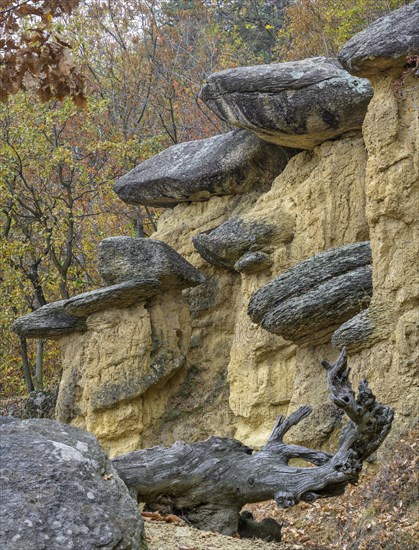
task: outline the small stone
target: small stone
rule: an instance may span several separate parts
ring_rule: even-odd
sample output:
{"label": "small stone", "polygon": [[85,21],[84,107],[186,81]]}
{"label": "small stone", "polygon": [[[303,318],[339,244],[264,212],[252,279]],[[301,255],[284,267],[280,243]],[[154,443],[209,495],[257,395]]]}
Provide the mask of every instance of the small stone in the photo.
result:
{"label": "small stone", "polygon": [[349,353],[357,351],[366,345],[371,344],[371,340],[374,330],[374,325],[370,317],[370,310],[367,308],[340,326],[334,333],[331,340],[334,347],[338,349],[347,348]]}
{"label": "small stone", "polygon": [[195,236],[192,240],[195,247],[203,258],[209,263],[215,266],[233,270],[236,263],[241,257],[251,249],[261,248],[270,242],[274,231],[273,227],[264,223],[250,222],[239,219],[231,219],[208,233],[202,233]]}
{"label": "small stone", "polygon": [[248,274],[252,274],[264,270],[268,268],[272,265],[272,261],[269,255],[260,251],[255,252],[249,252],[244,254],[234,265],[234,269],[239,272]]}

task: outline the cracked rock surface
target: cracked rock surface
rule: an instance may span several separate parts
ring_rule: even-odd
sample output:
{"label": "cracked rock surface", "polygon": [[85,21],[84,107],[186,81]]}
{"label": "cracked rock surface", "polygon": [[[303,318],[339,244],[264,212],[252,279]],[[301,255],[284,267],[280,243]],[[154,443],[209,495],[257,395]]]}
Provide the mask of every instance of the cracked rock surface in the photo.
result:
{"label": "cracked rock surface", "polygon": [[323,142],[352,130],[360,130],[373,92],[369,81],[351,76],[335,59],[318,57],[304,60],[277,64],[243,67],[222,71],[209,76],[206,84],[201,91],[201,99],[222,119],[235,126],[253,131],[261,138],[273,143],[287,147],[295,147],[301,149],[312,149]]}
{"label": "cracked rock surface", "polygon": [[22,421],[6,417],[0,419],[0,426],[2,457],[0,474],[2,493],[0,504],[0,547],[9,550],[59,550],[68,549],[81,550],[146,549],[142,519],[138,512],[136,502],[130,496],[127,488],[106,456],[94,436],[85,431],[49,420],[34,419]]}
{"label": "cracked rock surface", "polygon": [[118,180],[114,188],[119,198],[128,203],[147,205],[157,207],[173,207],[180,203],[205,201],[214,196],[220,196],[241,194],[254,189],[261,192],[268,189],[274,179],[285,167],[288,161],[297,151],[280,147],[267,143],[248,131],[242,130],[235,130],[228,133],[204,139],[174,145],[155,156],[145,161]]}

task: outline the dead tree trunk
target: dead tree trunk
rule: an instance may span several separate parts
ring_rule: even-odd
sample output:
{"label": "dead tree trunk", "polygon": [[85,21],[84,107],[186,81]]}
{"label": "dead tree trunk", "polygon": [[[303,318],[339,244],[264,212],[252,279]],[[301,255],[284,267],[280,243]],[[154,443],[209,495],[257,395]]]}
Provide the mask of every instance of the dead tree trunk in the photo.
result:
{"label": "dead tree trunk", "polygon": [[[390,430],[393,414],[390,408],[377,402],[365,381],[360,382],[357,399],[351,388],[344,349],[335,364],[321,363],[326,367],[331,399],[337,406],[345,411],[351,421],[342,429],[338,450],[333,454],[284,443],[283,438],[290,428],[311,413],[311,408],[307,406],[301,408],[287,418],[279,416],[268,441],[262,450],[254,454],[252,449],[233,439],[217,437],[193,444],[178,441],[170,448],[158,447],[132,452],[114,459],[113,463],[121,477],[140,502],[145,502],[154,509],[179,515],[196,527],[231,535],[237,530],[240,510],[243,504],[275,499],[279,507],[291,507],[301,501],[312,502],[318,498],[332,497],[343,493],[347,484],[356,482],[364,460],[378,448]],[[293,458],[303,459],[316,467],[292,467],[287,464]]]}

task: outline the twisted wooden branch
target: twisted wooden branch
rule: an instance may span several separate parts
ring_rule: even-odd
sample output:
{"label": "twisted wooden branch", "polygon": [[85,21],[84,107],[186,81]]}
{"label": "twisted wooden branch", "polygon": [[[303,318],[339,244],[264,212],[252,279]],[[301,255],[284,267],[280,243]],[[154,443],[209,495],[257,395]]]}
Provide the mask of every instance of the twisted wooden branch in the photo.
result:
{"label": "twisted wooden branch", "polygon": [[[302,407],[287,418],[279,416],[267,443],[261,451],[253,453],[252,449],[233,439],[216,437],[194,444],[178,442],[169,448],[158,447],[137,451],[115,458],[113,462],[119,474],[139,501],[147,503],[152,509],[180,515],[191,524],[199,528],[232,534],[237,530],[240,510],[243,504],[264,501],[274,498],[279,506],[286,508],[294,505],[301,501],[312,502],[316,499],[335,496],[343,493],[346,485],[357,481],[363,460],[378,448],[390,430],[393,414],[390,408],[377,402],[365,381],[361,382],[357,399],[351,388],[344,349],[335,364],[321,363],[326,367],[331,400],[348,414],[350,421],[342,430],[338,450],[333,454],[284,443],[283,438],[290,429],[312,412],[310,407]],[[293,467],[288,465],[290,458],[302,458],[316,467]]]}

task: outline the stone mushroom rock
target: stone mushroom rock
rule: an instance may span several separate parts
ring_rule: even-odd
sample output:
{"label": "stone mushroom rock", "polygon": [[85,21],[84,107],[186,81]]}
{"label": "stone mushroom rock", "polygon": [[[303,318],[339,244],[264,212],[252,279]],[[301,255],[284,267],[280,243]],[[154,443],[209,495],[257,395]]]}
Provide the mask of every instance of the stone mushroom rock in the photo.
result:
{"label": "stone mushroom rock", "polygon": [[177,289],[181,290],[201,284],[205,281],[204,276],[171,247],[162,241],[151,239],[132,237],[111,237],[102,241],[99,246],[99,270],[104,281],[110,285],[116,285],[139,278],[150,279],[156,281],[162,291],[169,289]]}
{"label": "stone mushroom rock", "polygon": [[114,187],[115,192],[124,202],[159,207],[173,207],[180,203],[189,202],[205,201],[214,196],[234,195],[244,193],[252,189],[263,191],[267,190],[277,175],[282,172],[288,161],[297,151],[273,146],[260,139],[253,134],[244,130],[237,130],[206,139],[176,144],[155,156],[145,161],[118,180]]}
{"label": "stone mushroom rock", "polygon": [[253,322],[259,323],[268,331],[282,336],[286,339],[299,344],[318,344],[328,341],[331,334],[336,328],[368,305],[372,296],[371,253],[369,242],[362,242],[347,245],[321,253],[297,264],[257,291],[250,300],[248,312]]}
{"label": "stone mushroom rock", "polygon": [[361,76],[369,76],[394,67],[404,67],[407,63],[407,56],[419,56],[419,0],[417,0],[377,20],[364,30],[352,37],[339,52],[338,59],[349,72]]}
{"label": "stone mushroom rock", "polygon": [[233,125],[253,131],[262,139],[287,147],[295,147],[301,149],[312,149],[323,142],[353,130],[360,130],[373,92],[368,80],[354,77],[344,70],[337,60],[323,57],[302,60],[277,64],[243,67],[226,70],[210,75],[200,94],[201,99],[222,119]]}
{"label": "stone mushroom rock", "polygon": [[29,338],[57,338],[63,335],[75,332],[81,332],[86,330],[86,318],[74,316],[65,310],[66,299],[65,300],[50,303],[26,315],[19,318],[13,323],[12,328],[14,332],[21,336]]}
{"label": "stone mushroom rock", "polygon": [[136,501],[130,496],[126,486],[92,434],[76,428],[49,420],[34,419],[22,421],[6,417],[0,419],[2,457],[0,472],[2,498],[0,500],[0,547],[9,550],[61,550],[66,548],[78,550],[146,549],[143,521],[138,511]]}
{"label": "stone mushroom rock", "polygon": [[274,232],[274,228],[264,223],[247,221],[239,219],[231,219],[207,233],[202,233],[195,236],[192,240],[195,247],[203,258],[209,263],[215,266],[225,268],[234,271],[236,262],[245,254],[251,251],[256,251],[269,243]]}
{"label": "stone mushroom rock", "polygon": [[64,307],[69,314],[79,317],[86,317],[92,314],[112,308],[123,308],[128,307],[142,300],[146,300],[157,294],[160,290],[160,283],[153,278],[138,278],[118,284],[106,287],[77,295],[66,301]]}

